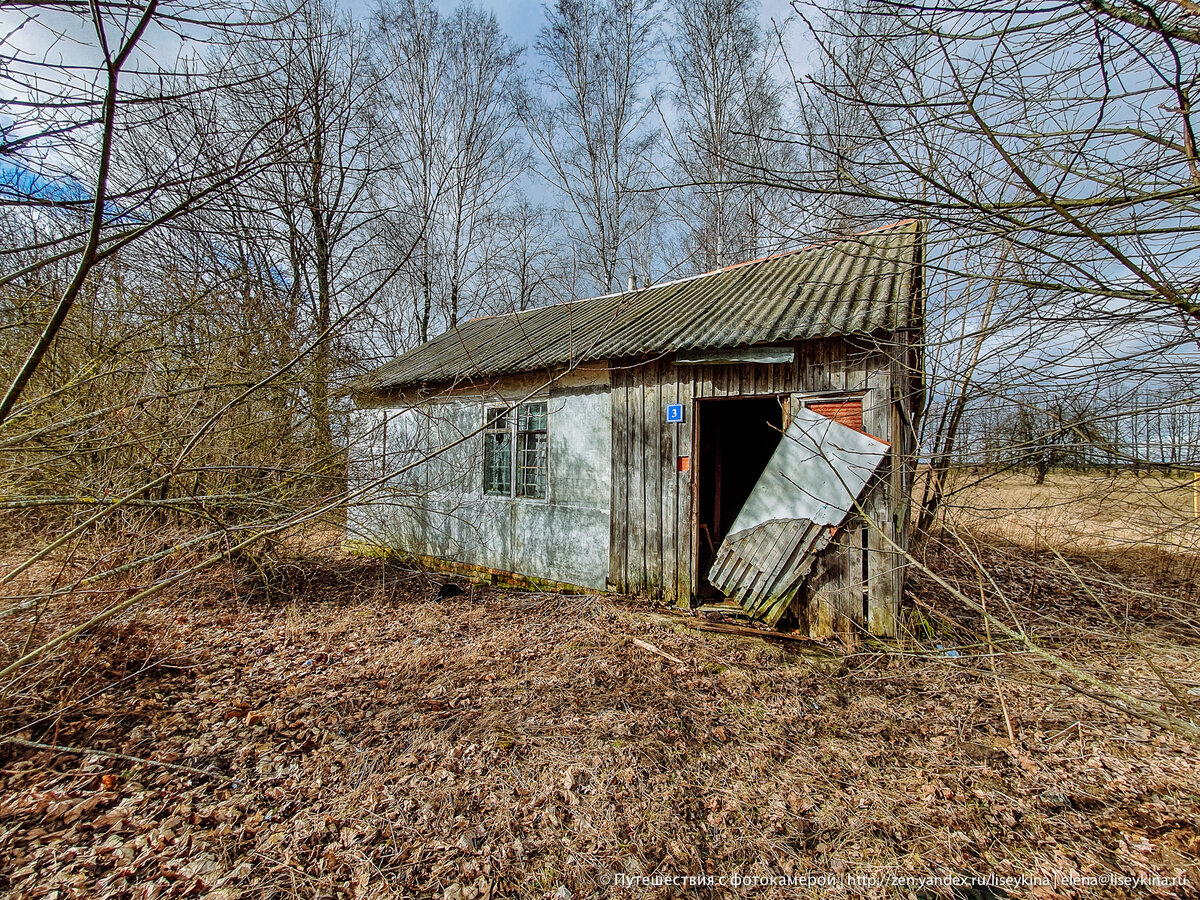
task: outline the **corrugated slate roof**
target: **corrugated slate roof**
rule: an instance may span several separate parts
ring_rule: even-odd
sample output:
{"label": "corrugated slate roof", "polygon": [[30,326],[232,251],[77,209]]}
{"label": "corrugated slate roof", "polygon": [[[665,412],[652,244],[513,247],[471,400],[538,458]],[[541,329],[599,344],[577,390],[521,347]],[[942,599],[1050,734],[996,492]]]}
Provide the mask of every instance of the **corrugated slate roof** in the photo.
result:
{"label": "corrugated slate roof", "polygon": [[911,325],[912,280],[918,276],[922,236],[920,223],[910,220],[862,234],[648,288],[465,322],[375,370],[361,380],[363,389],[387,390],[423,383],[439,383],[522,372],[589,361],[684,350],[707,350],[827,336],[897,330]]}

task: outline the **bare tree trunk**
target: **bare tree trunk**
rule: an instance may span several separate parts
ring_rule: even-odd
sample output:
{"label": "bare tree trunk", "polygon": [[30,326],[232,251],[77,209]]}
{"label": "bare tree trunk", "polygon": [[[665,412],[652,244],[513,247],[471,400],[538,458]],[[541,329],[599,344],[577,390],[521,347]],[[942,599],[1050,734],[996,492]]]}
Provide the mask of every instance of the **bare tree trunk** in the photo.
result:
{"label": "bare tree trunk", "polygon": [[65,321],[79,293],[98,259],[98,251],[105,222],[108,199],[107,187],[112,156],[120,72],[154,17],[158,6],[158,0],[150,0],[138,18],[132,30],[113,55],[109,46],[108,30],[99,4],[92,5],[92,21],[104,58],[105,90],[101,114],[102,127],[91,216],[86,238],[75,273],[60,297],[54,312],[0,402],[0,424],[7,419]]}
{"label": "bare tree trunk", "polygon": [[544,96],[529,98],[523,116],[528,134],[548,166],[547,178],[561,191],[570,213],[569,234],[585,257],[586,270],[601,291],[621,289],[621,266],[648,268],[649,260],[636,261],[638,239],[652,230],[660,209],[654,194],[657,137],[648,123],[653,101],[644,87],[652,72],[650,60],[656,41],[657,18],[652,0],[584,0],[580,2],[560,1],[549,10],[547,25],[536,42],[543,61],[537,77]]}

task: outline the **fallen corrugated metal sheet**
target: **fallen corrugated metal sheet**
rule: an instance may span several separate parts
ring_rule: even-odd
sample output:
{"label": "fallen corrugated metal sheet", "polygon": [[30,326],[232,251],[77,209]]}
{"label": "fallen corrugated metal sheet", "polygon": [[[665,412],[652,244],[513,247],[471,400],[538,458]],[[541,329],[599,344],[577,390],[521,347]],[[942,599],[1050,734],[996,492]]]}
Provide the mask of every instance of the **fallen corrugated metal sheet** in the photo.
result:
{"label": "fallen corrugated metal sheet", "polygon": [[817,555],[831,540],[829,527],[802,520],[777,520],[731,535],[722,543],[709,575],[709,581],[750,616],[774,627],[795,597],[814,564]]}
{"label": "fallen corrugated metal sheet", "polygon": [[652,353],[733,347],[827,336],[897,330],[912,325],[910,304],[921,239],[919,223],[911,221],[785,254],[641,290],[465,322],[377,369],[361,381],[361,388],[385,390],[423,383],[439,383]]}
{"label": "fallen corrugated metal sheet", "polygon": [[800,406],[718,551],[708,577],[710,583],[752,616],[774,627],[800,590],[819,553],[830,541],[833,529],[844,521],[888,450],[887,444]]}

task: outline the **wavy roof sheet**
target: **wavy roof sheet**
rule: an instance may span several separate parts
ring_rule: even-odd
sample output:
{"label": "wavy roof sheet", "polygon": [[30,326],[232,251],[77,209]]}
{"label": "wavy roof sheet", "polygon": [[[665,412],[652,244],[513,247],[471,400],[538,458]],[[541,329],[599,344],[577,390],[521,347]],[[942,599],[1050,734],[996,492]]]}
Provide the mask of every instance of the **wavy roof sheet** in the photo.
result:
{"label": "wavy roof sheet", "polygon": [[912,324],[913,280],[919,276],[922,237],[920,223],[910,220],[865,233],[643,289],[464,322],[363,377],[365,389],[386,390],[426,383],[443,383],[530,371],[591,361],[683,350],[707,350],[836,335],[898,330]]}

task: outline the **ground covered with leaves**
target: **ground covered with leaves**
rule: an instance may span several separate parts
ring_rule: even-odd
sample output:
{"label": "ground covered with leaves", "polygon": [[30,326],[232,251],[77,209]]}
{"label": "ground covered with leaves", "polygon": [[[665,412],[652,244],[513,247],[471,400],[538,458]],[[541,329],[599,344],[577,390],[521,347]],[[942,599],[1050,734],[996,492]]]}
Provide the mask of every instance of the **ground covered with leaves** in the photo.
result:
{"label": "ground covered with leaves", "polygon": [[[0,888],[20,897],[433,897],[457,900],[695,895],[941,897],[955,895],[947,877],[1059,877],[1058,884],[956,890],[963,897],[1193,897],[1200,891],[1200,757],[1195,746],[1081,693],[1045,662],[983,640],[979,623],[916,574],[908,634],[898,644],[824,647],[696,631],[697,620],[614,598],[514,593],[465,585],[463,594],[438,599],[438,580],[384,564],[328,554],[245,580],[213,576],[73,643],[68,664],[29,688],[7,709],[3,732],[19,741],[0,746]],[[1092,589],[1076,592],[1062,578],[1035,576],[998,550],[995,567],[1011,566],[1014,589],[1047,645],[1133,686],[1148,681],[1147,662],[1105,624]],[[1186,689],[1196,684],[1200,639],[1170,624],[1138,626],[1156,642],[1155,664]],[[635,880],[640,876],[827,878],[826,885],[660,886]],[[1144,878],[1141,885],[1100,884],[1111,875]],[[5,653],[28,632],[10,625]],[[39,749],[37,743],[107,754]],[[53,630],[52,612],[37,627]]]}

